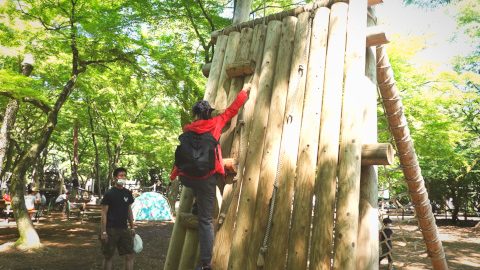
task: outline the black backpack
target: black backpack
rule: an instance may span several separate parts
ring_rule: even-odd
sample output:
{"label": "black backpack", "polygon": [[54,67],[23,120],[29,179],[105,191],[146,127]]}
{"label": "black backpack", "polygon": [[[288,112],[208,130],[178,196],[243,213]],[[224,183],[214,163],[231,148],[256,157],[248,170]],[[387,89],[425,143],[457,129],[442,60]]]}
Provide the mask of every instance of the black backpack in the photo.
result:
{"label": "black backpack", "polygon": [[192,131],[187,131],[179,136],[180,145],[177,146],[175,153],[175,164],[180,171],[190,176],[197,177],[201,177],[205,176],[215,168],[215,162],[218,156],[217,149],[218,142],[210,132],[199,134]]}

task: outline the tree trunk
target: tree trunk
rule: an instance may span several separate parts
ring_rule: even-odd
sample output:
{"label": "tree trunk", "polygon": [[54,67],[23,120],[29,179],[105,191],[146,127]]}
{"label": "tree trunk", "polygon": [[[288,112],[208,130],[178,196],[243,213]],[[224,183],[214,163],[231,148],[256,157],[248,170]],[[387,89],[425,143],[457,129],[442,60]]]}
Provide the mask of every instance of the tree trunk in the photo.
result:
{"label": "tree trunk", "polygon": [[[6,172],[10,171],[10,169],[14,160],[13,155],[14,157],[14,143],[9,143],[9,146],[6,153],[6,158],[4,166],[0,165],[1,170],[0,175],[0,179],[4,179]],[[5,181],[9,180],[7,179],[9,178],[5,178]]]}
{"label": "tree trunk", "polygon": [[19,233],[19,238],[15,244],[18,248],[23,249],[37,248],[41,246],[40,240],[38,235],[32,223],[31,219],[28,214],[25,204],[24,194],[25,190],[25,177],[26,169],[34,164],[25,159],[23,159],[21,163],[16,167],[13,173],[11,181],[11,187],[12,207],[15,219]]}
{"label": "tree trunk", "polygon": [[254,0],[236,0],[235,3],[233,20],[232,24],[235,24],[243,22],[248,21],[252,2]]}
{"label": "tree trunk", "polygon": [[16,221],[20,236],[15,245],[24,248],[35,248],[40,246],[40,240],[28,215],[24,200],[24,189],[26,182],[26,172],[33,164],[43,150],[45,149],[57,123],[58,115],[61,108],[67,99],[74,87],[77,78],[77,74],[74,74],[64,87],[59,95],[53,108],[49,113],[47,117],[47,121],[41,130],[41,134],[37,140],[31,144],[29,149],[22,155],[18,163],[14,168],[12,178],[12,187],[11,191],[12,199],[12,207],[14,210],[14,216]]}
{"label": "tree trunk", "polygon": [[78,144],[78,135],[79,127],[78,120],[75,120],[73,134],[73,154],[72,171],[71,175],[72,179],[73,189],[73,195],[75,198],[77,191],[79,178],[78,177],[78,165],[79,161]]}
{"label": "tree trunk", "polygon": [[10,135],[10,131],[14,125],[16,120],[16,115],[18,111],[19,107],[19,101],[15,99],[11,99],[8,103],[6,108],[5,113],[0,131],[0,175],[3,175],[5,173],[4,170],[5,167],[3,165],[5,157],[9,149]]}
{"label": "tree trunk", "polygon": [[89,105],[87,108],[87,112],[89,117],[89,123],[91,131],[92,142],[94,146],[95,153],[94,170],[94,179],[98,186],[98,194],[100,198],[102,194],[101,190],[101,186],[99,174],[100,169],[99,154],[98,146],[96,140],[95,132],[95,128],[93,124],[93,117],[91,113],[91,109]]}

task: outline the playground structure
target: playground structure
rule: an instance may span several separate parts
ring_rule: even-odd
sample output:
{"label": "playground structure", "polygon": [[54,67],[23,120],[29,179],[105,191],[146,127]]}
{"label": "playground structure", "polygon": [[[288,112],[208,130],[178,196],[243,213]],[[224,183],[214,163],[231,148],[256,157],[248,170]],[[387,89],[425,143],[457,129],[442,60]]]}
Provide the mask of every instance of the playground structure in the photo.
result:
{"label": "playground structure", "polygon": [[[208,79],[204,98],[218,108],[224,108],[233,101],[244,84],[252,82],[250,97],[240,114],[233,119],[222,135],[221,144],[224,157],[234,159],[237,175],[227,175],[227,182],[220,199],[213,258],[214,269],[339,269],[378,269],[378,249],[377,176],[375,165],[391,164],[393,154],[392,145],[377,143],[377,88],[380,95],[418,221],[433,269],[448,269],[445,256],[404,114],[403,107],[384,45],[389,40],[378,27],[372,6],[382,1],[357,0],[348,2],[318,1],[312,4],[225,28],[212,34],[212,40],[216,45],[212,63],[203,69]],[[198,255],[198,236],[196,228],[185,218],[191,210],[193,195],[190,189],[184,188],[166,259],[164,270],[180,270],[193,269]]]}

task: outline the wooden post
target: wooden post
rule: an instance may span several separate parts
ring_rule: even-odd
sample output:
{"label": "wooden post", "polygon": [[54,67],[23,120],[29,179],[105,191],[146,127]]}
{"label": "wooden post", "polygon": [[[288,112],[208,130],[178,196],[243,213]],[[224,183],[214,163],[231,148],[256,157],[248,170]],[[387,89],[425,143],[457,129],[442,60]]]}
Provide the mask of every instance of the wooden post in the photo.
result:
{"label": "wooden post", "polygon": [[326,54],[330,9],[323,7],[316,11],[312,26],[312,35],[310,41],[310,53],[308,61],[304,106],[300,134],[299,153],[296,177],[294,191],[294,203],[292,215],[292,223],[290,233],[288,249],[287,269],[295,270],[307,268],[308,253],[311,223],[312,203],[316,165],[317,161],[319,135],[324,82]]}
{"label": "wooden post", "polygon": [[[220,143],[222,148],[222,153],[223,157],[231,157],[230,153],[234,134],[237,124],[237,116],[233,117],[230,122],[230,123],[224,131],[220,139]],[[252,40],[253,34],[253,29],[249,28],[243,28],[240,37],[240,41],[241,45],[236,53],[234,61],[238,61],[250,58],[249,57],[249,51]],[[228,97],[226,102],[221,101],[228,106],[234,101],[237,96],[238,92],[243,88],[244,80],[241,76],[236,78],[230,79],[228,80],[231,81],[231,85],[229,86]]]}
{"label": "wooden post", "polygon": [[[260,65],[257,66],[254,74],[245,78],[246,81],[252,81],[252,88],[250,92],[249,99],[238,116],[239,121],[243,121],[243,124],[236,126],[239,128],[232,144],[231,156],[239,155],[239,172],[237,175],[238,181],[233,185],[225,185],[224,193],[231,187],[231,201],[229,204],[224,194],[224,196],[225,200],[221,207],[228,210],[221,210],[220,218],[224,220],[215,237],[214,248],[212,263],[216,269],[227,269],[231,243],[232,243],[234,226],[236,218],[238,204],[240,192],[243,180],[244,165],[246,160],[248,141],[248,136],[251,129],[255,103],[256,103],[258,85],[261,69]],[[262,61],[267,26],[263,25],[257,25],[254,30],[252,42],[249,53],[257,63],[261,63]]]}
{"label": "wooden post", "polygon": [[347,14],[348,6],[346,3],[334,3],[331,8],[326,63],[324,88],[323,103],[321,117],[319,145],[318,149],[317,172],[315,186],[315,203],[312,234],[312,239],[310,255],[310,270],[331,270],[331,258],[333,238],[333,228],[337,170],[341,109],[343,77],[343,69],[346,35]]}
{"label": "wooden post", "polygon": [[247,259],[247,269],[256,269],[257,259],[264,235],[268,219],[269,208],[269,204],[272,194],[278,160],[282,130],[282,125],[285,108],[288,86],[288,77],[290,73],[290,65],[292,56],[295,33],[295,28],[297,21],[296,17],[291,16],[283,19],[281,36],[277,58],[283,61],[276,61],[275,74],[275,78],[273,84],[272,96],[265,139],[264,149],[261,164],[258,186],[254,218],[251,227],[254,233],[248,242]]}
{"label": "wooden post", "polygon": [[208,79],[204,96],[204,100],[207,100],[210,104],[214,103],[220,75],[223,67],[223,63],[224,59],[228,36],[224,35],[218,36],[218,38],[215,50],[211,65]]}
{"label": "wooden post", "polygon": [[[173,228],[165,263],[164,270],[178,270],[179,265],[182,254],[186,232],[186,228],[182,225],[179,219],[182,218],[178,214]],[[185,212],[189,212],[191,208],[193,200],[193,192],[190,188],[184,187],[182,191],[180,200],[179,213]]]}
{"label": "wooden post", "polygon": [[218,81],[218,87],[216,95],[214,109],[224,109],[228,106],[227,103],[227,98],[229,93],[231,83],[231,79],[227,75],[226,70],[226,66],[227,66],[234,61],[237,54],[237,49],[240,42],[240,32],[233,32],[229,34],[226,49],[225,57],[223,62],[223,66]]}
{"label": "wooden post", "polygon": [[[392,145],[388,143],[372,143],[368,144],[363,144],[361,152],[361,166],[378,165],[389,165],[393,164],[395,152]],[[364,133],[370,133],[373,135],[374,131],[376,135],[377,126],[376,126],[364,131]],[[373,105],[372,99],[373,94],[376,96],[376,92],[370,94],[370,100],[366,100],[371,103],[368,105]],[[371,118],[368,124],[376,123],[376,117],[375,121]],[[365,117],[370,115],[366,111]],[[374,142],[370,138],[367,142],[369,141]],[[376,107],[376,98],[375,100],[375,109]],[[375,87],[375,92],[376,90],[376,85]],[[365,88],[368,89],[368,87]]]}
{"label": "wooden post", "polygon": [[[367,79],[365,87],[362,92],[365,98],[364,116],[363,123],[363,133],[362,162],[360,182],[359,221],[358,227],[356,269],[375,270],[379,269],[379,240],[377,235],[379,230],[378,213],[378,172],[376,166],[372,166],[373,164],[366,166],[364,164],[364,157],[365,143],[377,143],[377,91],[376,68],[376,49],[367,45],[366,52],[365,75]],[[369,15],[367,19],[367,26],[375,25],[374,11],[372,7],[368,7]],[[393,152],[389,155],[393,162]],[[389,144],[386,144],[392,149],[394,148]]]}
{"label": "wooden post", "polygon": [[365,56],[366,50],[365,43],[358,41],[363,41],[366,35],[367,11],[367,0],[349,1],[347,25],[347,37],[345,57],[345,69],[344,92],[342,109],[340,150],[339,155],[338,182],[334,247],[334,269],[355,269],[358,231],[358,222],[360,183],[362,135],[363,126],[362,121],[362,114],[365,106],[363,98],[363,92],[358,90],[359,86],[363,86],[365,82]]}
{"label": "wooden post", "polygon": [[198,242],[199,238],[197,229],[187,229],[187,232],[185,238],[185,243],[182,250],[181,257],[179,264],[178,269],[194,269],[196,265],[197,261],[196,258],[197,252],[199,248]]}
{"label": "wooden post", "polygon": [[245,164],[244,179],[241,190],[237,216],[230,256],[228,265],[228,269],[243,269],[246,261],[246,246],[252,233],[250,225],[252,221],[255,209],[255,202],[258,184],[260,165],[264,143],[265,127],[267,126],[269,109],[272,92],[272,86],[282,25],[280,21],[271,21],[268,25],[266,37],[258,89],[258,95],[255,101],[255,106],[254,115],[248,142],[249,144]]}
{"label": "wooden post", "polygon": [[289,83],[285,113],[283,121],[283,127],[280,151],[277,180],[278,191],[275,197],[275,203],[273,219],[273,226],[271,232],[271,237],[265,259],[265,269],[283,269],[285,266],[288,243],[288,239],[293,195],[293,185],[295,177],[297,159],[304,98],[311,30],[310,12],[304,12],[298,16],[298,20],[296,28],[293,54],[289,78]]}
{"label": "wooden post", "polygon": [[403,112],[403,106],[393,75],[394,74],[384,47],[380,46],[376,50],[377,58],[377,80],[382,98],[384,103],[390,129],[395,140],[401,165],[412,201],[415,206],[415,210],[426,246],[428,255],[432,262],[433,270],[443,270],[448,268],[442,243],[438,236],[438,233],[424,181],[410,134],[406,117]]}

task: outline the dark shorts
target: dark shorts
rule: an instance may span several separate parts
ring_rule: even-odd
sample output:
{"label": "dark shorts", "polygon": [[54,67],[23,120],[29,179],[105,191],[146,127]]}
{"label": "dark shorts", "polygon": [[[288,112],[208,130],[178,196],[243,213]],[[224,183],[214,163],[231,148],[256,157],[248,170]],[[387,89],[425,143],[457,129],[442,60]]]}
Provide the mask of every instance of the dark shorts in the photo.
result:
{"label": "dark shorts", "polygon": [[108,241],[102,241],[102,251],[104,256],[108,258],[113,257],[117,248],[120,256],[134,253],[133,248],[133,237],[130,229],[107,228]]}

